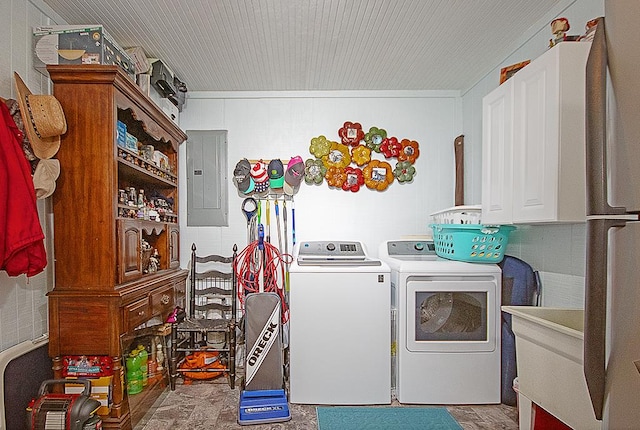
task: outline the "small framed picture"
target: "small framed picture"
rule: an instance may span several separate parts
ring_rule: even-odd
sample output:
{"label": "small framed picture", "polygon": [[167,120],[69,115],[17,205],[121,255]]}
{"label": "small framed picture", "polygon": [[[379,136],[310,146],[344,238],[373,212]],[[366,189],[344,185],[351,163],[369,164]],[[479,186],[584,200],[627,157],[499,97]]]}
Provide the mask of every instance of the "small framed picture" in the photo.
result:
{"label": "small framed picture", "polygon": [[512,76],[518,71],[523,68],[528,64],[530,63],[530,59],[522,62],[505,67],[501,69],[500,76],[500,84],[504,83],[507,80]]}

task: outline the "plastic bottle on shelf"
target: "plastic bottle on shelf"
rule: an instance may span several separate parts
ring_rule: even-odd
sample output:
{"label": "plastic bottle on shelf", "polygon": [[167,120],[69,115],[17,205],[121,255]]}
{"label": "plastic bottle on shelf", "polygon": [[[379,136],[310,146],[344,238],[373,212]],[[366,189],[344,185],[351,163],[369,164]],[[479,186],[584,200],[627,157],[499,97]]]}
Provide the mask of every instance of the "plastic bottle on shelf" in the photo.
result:
{"label": "plastic bottle on shelf", "polygon": [[140,367],[142,374],[142,385],[145,386],[148,384],[148,353],[141,344],[138,348],[142,347],[142,348],[139,353],[140,359]]}
{"label": "plastic bottle on shelf", "polygon": [[130,353],[126,360],[127,394],[137,394],[141,392],[143,388],[143,377],[142,372],[140,366],[140,360],[137,354],[132,356]]}
{"label": "plastic bottle on shelf", "polygon": [[163,346],[162,341],[158,339],[156,347],[156,352],[157,370],[161,372],[162,371],[164,370],[164,350]]}
{"label": "plastic bottle on shelf", "polygon": [[157,361],[156,346],[155,339],[152,339],[151,344],[151,350],[149,354],[148,361],[148,373],[149,377],[153,378],[156,376],[157,372]]}

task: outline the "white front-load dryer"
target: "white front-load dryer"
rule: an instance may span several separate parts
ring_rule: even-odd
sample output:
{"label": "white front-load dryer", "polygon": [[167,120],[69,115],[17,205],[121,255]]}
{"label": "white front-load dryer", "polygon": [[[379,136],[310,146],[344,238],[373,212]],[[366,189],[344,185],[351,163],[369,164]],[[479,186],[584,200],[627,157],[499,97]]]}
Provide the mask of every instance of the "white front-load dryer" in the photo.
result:
{"label": "white front-load dryer", "polygon": [[389,265],[391,273],[394,354],[392,360],[395,398],[401,403],[420,404],[485,404],[500,403],[501,387],[500,318],[501,286],[501,271],[498,265],[460,262],[440,258],[435,253],[432,241],[398,240],[381,243],[378,257]]}

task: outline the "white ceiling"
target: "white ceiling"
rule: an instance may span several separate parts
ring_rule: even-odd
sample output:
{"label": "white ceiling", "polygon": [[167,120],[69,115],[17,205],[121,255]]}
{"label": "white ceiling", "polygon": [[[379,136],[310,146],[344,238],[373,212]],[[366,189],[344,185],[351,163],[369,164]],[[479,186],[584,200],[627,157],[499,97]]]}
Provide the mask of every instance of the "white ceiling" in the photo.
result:
{"label": "white ceiling", "polygon": [[550,14],[573,0],[155,0],[43,0],[69,24],[102,24],[122,47],[142,46],[148,57],[161,58],[188,87],[189,91],[276,91],[299,90],[463,90],[469,88],[502,61],[530,35],[532,26],[542,20],[554,18]]}

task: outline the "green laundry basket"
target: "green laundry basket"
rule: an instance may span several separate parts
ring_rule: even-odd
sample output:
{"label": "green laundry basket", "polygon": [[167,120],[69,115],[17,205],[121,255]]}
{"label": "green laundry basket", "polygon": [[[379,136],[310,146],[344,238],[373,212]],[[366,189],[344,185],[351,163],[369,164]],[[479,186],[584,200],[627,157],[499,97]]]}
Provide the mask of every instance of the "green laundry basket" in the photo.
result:
{"label": "green laundry basket", "polygon": [[510,232],[514,230],[515,226],[507,226],[472,224],[429,224],[433,231],[433,237],[436,254],[441,257],[452,260],[479,263],[499,263],[503,259]]}

